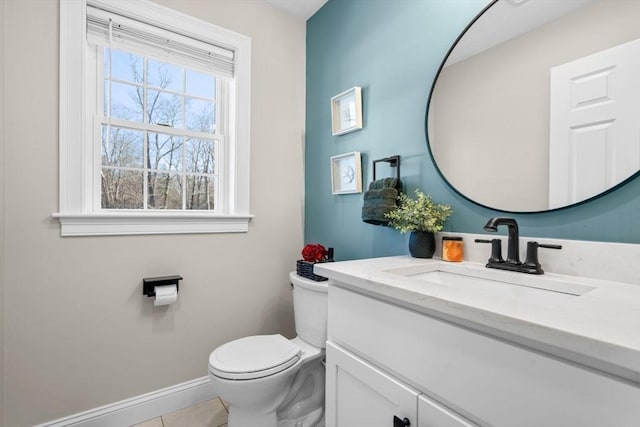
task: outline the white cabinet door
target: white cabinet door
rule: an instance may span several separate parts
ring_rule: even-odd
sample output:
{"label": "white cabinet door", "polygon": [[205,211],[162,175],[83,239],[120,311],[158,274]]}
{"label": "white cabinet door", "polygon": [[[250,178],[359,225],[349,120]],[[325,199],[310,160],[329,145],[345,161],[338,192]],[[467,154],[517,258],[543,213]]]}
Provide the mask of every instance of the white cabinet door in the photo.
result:
{"label": "white cabinet door", "polygon": [[424,395],[420,395],[418,399],[418,419],[419,421],[417,427],[477,427],[477,426],[454,412],[442,406]]}
{"label": "white cabinet door", "polygon": [[402,419],[407,418],[414,427],[417,423],[417,401],[418,391],[399,382],[391,376],[332,344],[327,342],[326,355],[326,372],[327,378],[326,399],[326,427],[394,427],[394,415]]}

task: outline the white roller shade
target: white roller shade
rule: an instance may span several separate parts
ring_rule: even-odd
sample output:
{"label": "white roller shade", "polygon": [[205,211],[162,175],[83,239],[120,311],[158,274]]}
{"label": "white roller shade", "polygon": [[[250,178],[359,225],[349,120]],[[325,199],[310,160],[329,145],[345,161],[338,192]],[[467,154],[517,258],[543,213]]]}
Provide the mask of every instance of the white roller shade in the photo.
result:
{"label": "white roller shade", "polygon": [[107,10],[87,4],[87,38],[88,42],[143,54],[204,71],[211,72],[224,77],[233,77],[234,71],[234,52],[229,49],[201,40],[190,37],[144,22],[128,18]]}

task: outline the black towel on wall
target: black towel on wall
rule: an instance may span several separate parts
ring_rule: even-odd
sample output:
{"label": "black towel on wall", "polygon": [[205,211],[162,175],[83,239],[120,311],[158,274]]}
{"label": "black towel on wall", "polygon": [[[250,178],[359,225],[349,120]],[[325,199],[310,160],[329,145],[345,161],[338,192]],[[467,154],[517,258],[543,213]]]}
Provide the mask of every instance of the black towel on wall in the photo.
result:
{"label": "black towel on wall", "polygon": [[396,178],[385,178],[370,182],[369,189],[363,194],[362,220],[367,223],[377,225],[388,225],[389,219],[385,218],[384,214],[395,209],[397,205],[397,198],[402,189],[402,182]]}

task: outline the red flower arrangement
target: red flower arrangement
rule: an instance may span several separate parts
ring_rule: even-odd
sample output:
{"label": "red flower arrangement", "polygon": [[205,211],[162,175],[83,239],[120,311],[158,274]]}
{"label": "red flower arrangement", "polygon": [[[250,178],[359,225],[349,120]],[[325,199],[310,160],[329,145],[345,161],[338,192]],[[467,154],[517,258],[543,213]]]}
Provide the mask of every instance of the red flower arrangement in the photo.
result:
{"label": "red flower arrangement", "polygon": [[312,243],[305,245],[301,253],[304,260],[308,262],[313,263],[319,262],[327,260],[328,252],[326,248],[320,244],[316,243]]}
{"label": "red flower arrangement", "polygon": [[316,263],[333,262],[333,248],[329,248],[328,250],[322,245],[318,243],[311,243],[306,245],[301,252],[303,259],[296,261],[296,271],[298,275],[315,281],[324,281],[329,280],[325,277],[314,274],[314,266]]}

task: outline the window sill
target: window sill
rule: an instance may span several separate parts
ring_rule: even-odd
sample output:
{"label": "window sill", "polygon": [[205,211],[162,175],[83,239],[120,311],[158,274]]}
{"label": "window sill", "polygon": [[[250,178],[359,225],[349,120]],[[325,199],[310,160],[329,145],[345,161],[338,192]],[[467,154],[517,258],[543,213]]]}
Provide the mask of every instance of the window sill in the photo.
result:
{"label": "window sill", "polygon": [[142,213],[136,212],[78,213],[77,214],[63,213],[53,213],[53,217],[59,219],[61,226],[61,236],[92,236],[170,234],[215,233],[241,233],[248,232],[248,224],[254,215],[214,215],[207,213],[196,213],[146,212]]}

